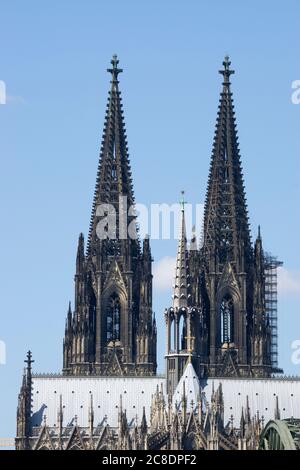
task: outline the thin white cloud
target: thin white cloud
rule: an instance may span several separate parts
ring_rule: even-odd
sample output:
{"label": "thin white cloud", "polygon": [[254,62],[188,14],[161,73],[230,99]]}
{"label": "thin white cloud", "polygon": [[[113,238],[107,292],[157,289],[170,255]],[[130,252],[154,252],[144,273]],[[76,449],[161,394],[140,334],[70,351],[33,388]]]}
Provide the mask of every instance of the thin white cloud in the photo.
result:
{"label": "thin white cloud", "polygon": [[9,103],[16,104],[25,104],[26,102],[24,98],[20,96],[7,95],[6,98],[6,103],[9,104]]}
{"label": "thin white cloud", "polygon": [[300,271],[290,271],[283,267],[279,267],[278,270],[278,290],[279,294],[284,295],[293,295],[300,296]]}
{"label": "thin white cloud", "polygon": [[167,256],[153,263],[153,285],[154,289],[160,292],[166,292],[170,290],[174,282],[176,258]]}

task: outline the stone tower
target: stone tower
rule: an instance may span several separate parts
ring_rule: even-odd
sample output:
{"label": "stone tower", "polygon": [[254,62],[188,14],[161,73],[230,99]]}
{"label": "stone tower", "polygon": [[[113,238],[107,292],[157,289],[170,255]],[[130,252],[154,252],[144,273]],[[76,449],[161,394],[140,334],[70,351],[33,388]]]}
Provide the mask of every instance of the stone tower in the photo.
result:
{"label": "stone tower", "polygon": [[65,331],[63,372],[67,375],[153,375],[156,371],[156,324],[152,314],[152,259],[148,237],[144,240],[142,248],[138,237],[136,218],[134,207],[134,195],[118,77],[120,70],[116,56],[111,61],[112,67],[108,70],[112,77],[108,100],[92,210],[89,235],[86,250],[84,244],[84,237],[80,233],[76,261],[75,288],[75,302],[74,311],[69,304]]}
{"label": "stone tower", "polygon": [[265,313],[265,304],[264,258],[260,233],[253,249],[251,241],[244,184],[241,164],[230,78],[234,71],[230,69],[230,62],[227,56],[223,63],[223,69],[219,72],[223,77],[223,84],[220,99],[204,211],[203,245],[200,252],[200,263],[201,305],[209,333],[207,355],[207,368],[209,375],[226,376],[269,376],[272,371],[270,350],[271,334],[269,323]]}
{"label": "stone tower", "polygon": [[167,330],[167,351],[166,358],[168,392],[173,393],[187,362],[191,361],[198,377],[223,376],[269,377],[272,372],[282,372],[272,366],[271,351],[271,325],[266,311],[265,298],[265,260],[260,229],[254,247],[251,240],[246,200],[231,88],[230,77],[234,72],[230,67],[229,57],[225,57],[220,75],[224,76],[217,119],[204,211],[202,246],[198,248],[195,234],[192,235],[191,244],[187,246],[184,216],[184,204],[182,208],[182,224],[177,256],[173,306],[165,311]]}

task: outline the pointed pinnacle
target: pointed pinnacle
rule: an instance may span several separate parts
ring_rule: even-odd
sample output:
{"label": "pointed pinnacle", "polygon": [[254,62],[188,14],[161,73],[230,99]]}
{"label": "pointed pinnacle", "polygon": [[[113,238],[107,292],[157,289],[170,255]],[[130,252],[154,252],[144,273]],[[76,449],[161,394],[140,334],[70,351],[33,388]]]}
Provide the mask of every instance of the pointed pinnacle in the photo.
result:
{"label": "pointed pinnacle", "polygon": [[182,195],[180,202],[181,207],[181,211],[184,212],[184,207],[187,201],[186,202],[184,198],[185,192],[183,189],[181,192],[181,197]]}
{"label": "pointed pinnacle", "polygon": [[275,406],[274,419],[276,420],[280,420],[280,414],[279,401],[278,396],[277,394],[275,402]]}

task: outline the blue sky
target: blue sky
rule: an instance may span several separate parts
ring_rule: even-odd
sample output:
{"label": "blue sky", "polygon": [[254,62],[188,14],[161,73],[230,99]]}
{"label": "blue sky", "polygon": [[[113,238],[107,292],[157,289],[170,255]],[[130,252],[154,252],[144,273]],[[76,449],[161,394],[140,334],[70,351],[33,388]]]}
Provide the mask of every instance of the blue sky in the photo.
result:
{"label": "blue sky", "polygon": [[[124,71],[120,78],[136,197],[137,201],[145,204],[177,201],[183,187],[189,203],[203,202],[206,186],[221,80],[217,72],[226,53],[230,55],[235,73],[232,82],[251,225],[254,235],[260,222],[265,247],[285,262],[280,281],[279,314],[280,365],[290,374],[300,374],[300,366],[291,362],[291,342],[300,338],[299,178],[300,174],[299,156],[300,150],[299,127],[300,105],[291,104],[292,82],[300,79],[299,56],[299,28],[300,6],[299,1],[261,2],[176,0],[126,1],[20,1],[1,1],[0,60],[0,80],[6,81],[7,105],[0,105],[0,180],[2,226],[0,276],[1,294],[0,339],[7,345],[7,365],[0,365],[0,437],[12,437],[15,433],[17,397],[26,350],[32,348],[36,371],[59,371],[62,366],[62,342],[68,301],[73,299],[73,280],[78,232],[87,234],[109,82],[106,70],[113,53],[117,53]],[[152,243],[156,272],[162,273],[155,279],[154,306],[159,326],[159,356],[164,354],[164,334],[163,311],[171,302],[167,268],[172,267],[176,249],[176,241],[157,240]]]}

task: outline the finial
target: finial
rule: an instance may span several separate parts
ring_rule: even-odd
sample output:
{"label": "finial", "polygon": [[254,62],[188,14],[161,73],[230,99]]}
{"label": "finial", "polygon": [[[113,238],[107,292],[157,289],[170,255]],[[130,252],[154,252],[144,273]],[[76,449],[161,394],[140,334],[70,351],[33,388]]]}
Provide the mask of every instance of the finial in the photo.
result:
{"label": "finial", "polygon": [[259,224],[258,227],[258,239],[261,239],[261,228]]}
{"label": "finial", "polygon": [[228,55],[226,55],[223,62],[224,69],[223,70],[219,70],[219,73],[223,75],[224,79],[223,85],[230,85],[230,75],[235,73],[235,71],[230,69],[231,62]]}
{"label": "finial", "polygon": [[112,68],[107,69],[108,72],[112,74],[112,83],[118,83],[118,74],[124,71],[123,70],[123,69],[118,68],[118,65],[119,61],[116,54],[114,54],[111,61],[112,67]]}
{"label": "finial", "polygon": [[30,371],[31,373],[31,366],[34,361],[32,358],[32,354],[30,350],[27,353],[27,359],[23,361],[27,364],[27,371]]}
{"label": "finial", "polygon": [[122,394],[120,394],[119,401],[119,406],[120,414],[122,414],[123,407],[122,406]]}
{"label": "finial", "polygon": [[188,356],[188,363],[192,363],[192,359],[194,347],[194,343],[195,337],[193,336],[188,336],[190,335],[186,336],[185,337],[185,338],[188,342],[189,343],[189,347],[187,348]]}
{"label": "finial", "polygon": [[181,207],[181,211],[184,212],[184,207],[187,201],[186,202],[184,198],[185,192],[183,189],[181,192],[181,198],[180,203]]}
{"label": "finial", "polygon": [[62,394],[60,394],[59,397],[59,406],[57,414],[57,425],[58,423],[59,436],[61,437],[62,432],[63,420],[63,413],[62,398]]}

